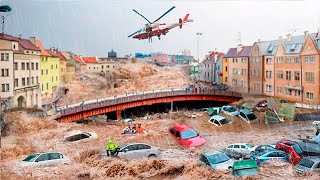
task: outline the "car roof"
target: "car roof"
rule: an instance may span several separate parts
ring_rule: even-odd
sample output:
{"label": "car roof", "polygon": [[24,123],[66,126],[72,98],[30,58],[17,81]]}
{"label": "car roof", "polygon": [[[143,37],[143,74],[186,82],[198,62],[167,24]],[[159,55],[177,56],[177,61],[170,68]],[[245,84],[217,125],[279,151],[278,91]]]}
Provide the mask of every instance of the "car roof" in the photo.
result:
{"label": "car roof", "polygon": [[315,162],[320,162],[320,157],[318,156],[307,156],[302,158],[307,159],[309,159]]}
{"label": "car roof", "polygon": [[233,107],[229,105],[224,105],[226,106],[221,106],[224,107]]}
{"label": "car roof", "polygon": [[319,152],[320,150],[320,144],[316,143],[311,143],[300,141],[302,142],[297,142],[297,144],[298,144],[302,151],[313,152]]}
{"label": "car roof", "polygon": [[210,156],[216,154],[222,154],[220,153],[225,154],[223,152],[215,150],[213,150],[211,151],[203,152],[202,154],[205,156]]}
{"label": "car roof", "polygon": [[240,109],[240,113],[241,112],[245,114],[249,114],[253,113],[253,112],[247,109]]}
{"label": "car roof", "polygon": [[225,119],[225,117],[219,115],[215,115],[210,118],[211,119],[218,120],[219,121]]}
{"label": "car roof", "polygon": [[242,160],[234,162],[233,166],[233,170],[246,169],[253,168],[257,168],[258,166],[256,161],[252,159],[247,159],[249,160]]}
{"label": "car roof", "polygon": [[250,143],[232,143],[234,144],[231,144],[228,146],[233,145],[243,145],[252,144]]}
{"label": "car roof", "polygon": [[146,145],[151,146],[151,145],[144,143],[130,143],[126,144],[122,144],[121,146],[122,146],[125,147],[123,146],[134,145],[142,144]]}
{"label": "car roof", "polygon": [[191,129],[191,128],[184,124],[177,124],[179,125],[174,125],[176,126],[172,127],[179,131],[182,131]]}

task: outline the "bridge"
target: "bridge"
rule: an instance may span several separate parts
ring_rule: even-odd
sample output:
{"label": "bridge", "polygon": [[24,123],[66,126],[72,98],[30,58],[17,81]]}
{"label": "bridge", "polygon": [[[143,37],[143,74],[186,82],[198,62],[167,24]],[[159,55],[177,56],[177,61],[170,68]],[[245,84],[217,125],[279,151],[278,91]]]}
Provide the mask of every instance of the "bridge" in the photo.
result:
{"label": "bridge", "polygon": [[140,106],[179,101],[216,101],[230,103],[235,102],[241,99],[242,97],[240,93],[222,90],[206,89],[164,89],[160,90],[156,90],[133,93],[116,96],[85,101],[63,107],[59,107],[60,111],[59,115],[55,116],[55,119],[60,122],[70,122],[80,120],[88,117],[111,112],[116,112],[117,119],[121,119],[121,111],[128,108],[138,107]]}

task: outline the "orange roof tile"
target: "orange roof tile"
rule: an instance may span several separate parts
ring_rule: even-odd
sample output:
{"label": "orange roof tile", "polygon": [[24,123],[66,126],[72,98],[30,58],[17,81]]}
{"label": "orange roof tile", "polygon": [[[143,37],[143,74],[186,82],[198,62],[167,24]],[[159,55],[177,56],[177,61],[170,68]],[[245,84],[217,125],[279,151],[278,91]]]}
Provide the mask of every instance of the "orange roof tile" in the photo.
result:
{"label": "orange roof tile", "polygon": [[80,65],[85,65],[84,61],[78,56],[79,55],[74,54],[74,59],[80,63]]}
{"label": "orange roof tile", "polygon": [[50,56],[51,58],[51,54],[47,52],[44,48],[42,44],[39,40],[36,40],[36,45],[41,51],[41,55],[46,56]]}
{"label": "orange roof tile", "polygon": [[63,54],[59,51],[58,50],[56,54],[61,60],[68,61]]}
{"label": "orange roof tile", "polygon": [[86,63],[98,63],[98,61],[96,57],[82,57],[82,60]]}

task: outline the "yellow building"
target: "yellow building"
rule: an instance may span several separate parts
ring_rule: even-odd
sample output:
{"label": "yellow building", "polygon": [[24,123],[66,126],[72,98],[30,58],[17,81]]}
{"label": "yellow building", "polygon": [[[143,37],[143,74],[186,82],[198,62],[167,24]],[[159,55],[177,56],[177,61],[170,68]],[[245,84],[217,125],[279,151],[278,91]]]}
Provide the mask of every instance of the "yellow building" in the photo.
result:
{"label": "yellow building", "polygon": [[223,58],[222,63],[222,84],[223,84],[227,85],[228,83],[228,67],[229,69],[228,64],[228,58]]}
{"label": "yellow building", "polygon": [[60,62],[61,72],[60,70],[61,79],[62,83],[67,83],[71,82],[75,78],[76,66],[69,61],[62,52],[58,51],[56,51],[57,56],[60,58]]}
{"label": "yellow building", "polygon": [[57,56],[53,53],[47,50],[45,50],[42,44],[38,39],[36,43],[38,47],[39,47],[41,51],[40,64],[40,83],[41,93],[42,99],[45,99],[54,97],[57,92],[58,88],[60,84],[60,60],[58,56]]}

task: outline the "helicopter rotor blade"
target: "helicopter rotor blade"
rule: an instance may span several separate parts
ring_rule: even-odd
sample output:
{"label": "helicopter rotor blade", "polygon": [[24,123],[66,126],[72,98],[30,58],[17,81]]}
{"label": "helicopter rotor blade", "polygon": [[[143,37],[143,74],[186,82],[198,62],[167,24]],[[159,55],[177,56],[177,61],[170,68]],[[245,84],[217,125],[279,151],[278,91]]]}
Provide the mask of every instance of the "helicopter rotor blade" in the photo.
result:
{"label": "helicopter rotor blade", "polygon": [[157,22],[159,20],[171,11],[176,7],[174,6],[170,8],[170,9],[157,19],[150,24]]}
{"label": "helicopter rotor blade", "polygon": [[137,31],[128,36],[128,38],[132,37],[134,35],[142,31],[144,29],[141,29]]}
{"label": "helicopter rotor blade", "polygon": [[146,20],[151,24],[151,22],[145,17],[137,11],[134,9],[133,10],[133,11],[142,17]]}

